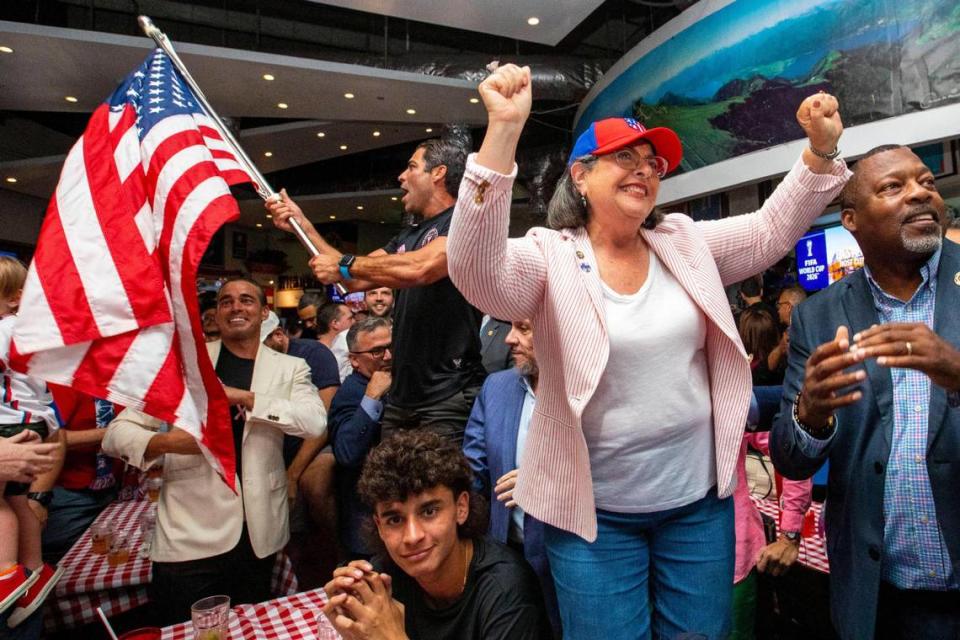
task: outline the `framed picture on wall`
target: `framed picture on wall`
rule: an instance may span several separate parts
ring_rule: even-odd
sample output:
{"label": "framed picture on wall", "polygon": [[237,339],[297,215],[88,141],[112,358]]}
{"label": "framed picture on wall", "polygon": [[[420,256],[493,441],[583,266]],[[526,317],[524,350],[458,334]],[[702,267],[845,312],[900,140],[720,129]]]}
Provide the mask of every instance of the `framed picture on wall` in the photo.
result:
{"label": "framed picture on wall", "polygon": [[236,259],[245,259],[247,256],[247,233],[235,231],[232,234],[232,257]]}

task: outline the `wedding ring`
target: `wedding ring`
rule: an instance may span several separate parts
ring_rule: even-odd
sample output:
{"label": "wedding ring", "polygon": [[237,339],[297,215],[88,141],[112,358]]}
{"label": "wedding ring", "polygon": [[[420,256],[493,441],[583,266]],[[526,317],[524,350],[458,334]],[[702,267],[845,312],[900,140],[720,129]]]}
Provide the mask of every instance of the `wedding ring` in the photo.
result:
{"label": "wedding ring", "polygon": [[908,340],[905,344],[907,345],[906,346],[907,355],[910,356],[912,355],[912,346],[911,344]]}

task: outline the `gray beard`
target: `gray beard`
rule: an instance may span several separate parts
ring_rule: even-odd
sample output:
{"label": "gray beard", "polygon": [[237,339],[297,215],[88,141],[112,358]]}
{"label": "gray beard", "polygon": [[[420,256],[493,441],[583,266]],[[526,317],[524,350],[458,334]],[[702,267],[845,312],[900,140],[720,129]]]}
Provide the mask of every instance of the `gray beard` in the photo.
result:
{"label": "gray beard", "polygon": [[919,237],[906,237],[901,234],[901,240],[904,247],[907,251],[918,254],[932,254],[942,247],[942,236],[939,234],[932,234]]}
{"label": "gray beard", "polygon": [[529,378],[538,376],[539,371],[537,363],[528,361],[521,365],[517,365],[517,368],[521,375]]}

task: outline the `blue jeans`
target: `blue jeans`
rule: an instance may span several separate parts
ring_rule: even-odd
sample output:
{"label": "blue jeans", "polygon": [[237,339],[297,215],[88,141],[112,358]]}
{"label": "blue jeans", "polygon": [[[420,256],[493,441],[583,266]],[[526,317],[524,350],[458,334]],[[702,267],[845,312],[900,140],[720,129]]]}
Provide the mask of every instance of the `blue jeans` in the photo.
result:
{"label": "blue jeans", "polygon": [[654,513],[628,514],[597,511],[598,538],[591,544],[574,534],[550,526],[546,526],[545,541],[556,588],[564,634],[566,640],[633,640],[695,638],[720,640],[730,633],[735,550],[734,511],[732,498],[718,499],[714,488],[705,497],[686,506]]}

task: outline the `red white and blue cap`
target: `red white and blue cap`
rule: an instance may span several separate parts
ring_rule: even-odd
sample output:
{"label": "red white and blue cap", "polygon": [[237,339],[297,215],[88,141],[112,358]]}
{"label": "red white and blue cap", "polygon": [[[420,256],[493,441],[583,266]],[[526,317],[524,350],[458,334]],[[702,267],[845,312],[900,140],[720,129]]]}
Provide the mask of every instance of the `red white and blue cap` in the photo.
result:
{"label": "red white and blue cap", "polygon": [[643,140],[653,144],[656,154],[664,158],[668,164],[667,173],[673,171],[680,163],[683,154],[681,141],[673,130],[663,127],[648,129],[642,124],[631,118],[608,118],[594,122],[579,136],[568,160],[568,167],[578,158],[587,155],[598,156],[608,154]]}

